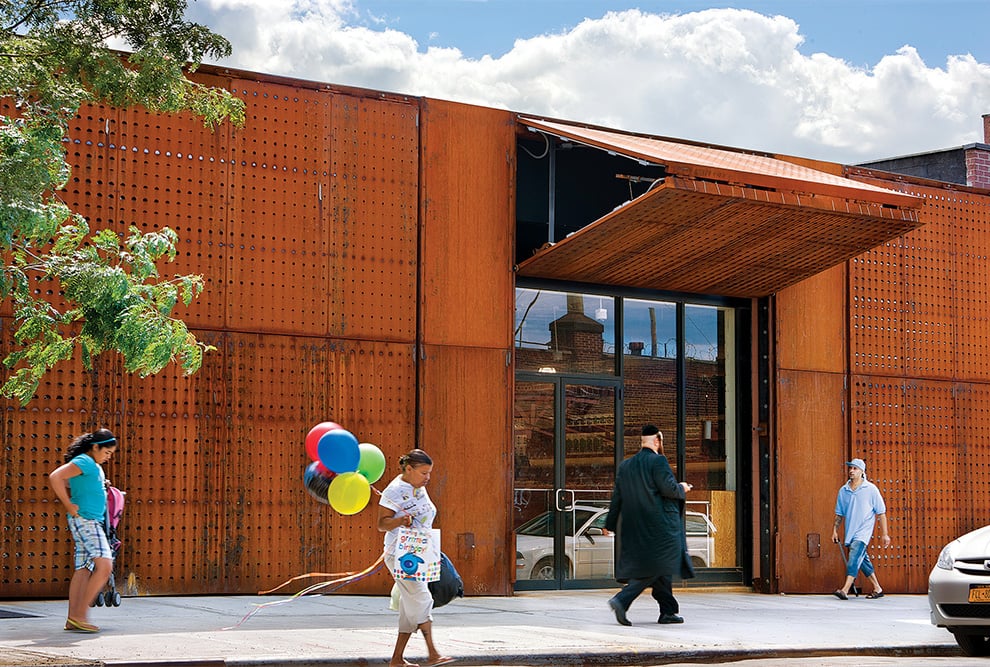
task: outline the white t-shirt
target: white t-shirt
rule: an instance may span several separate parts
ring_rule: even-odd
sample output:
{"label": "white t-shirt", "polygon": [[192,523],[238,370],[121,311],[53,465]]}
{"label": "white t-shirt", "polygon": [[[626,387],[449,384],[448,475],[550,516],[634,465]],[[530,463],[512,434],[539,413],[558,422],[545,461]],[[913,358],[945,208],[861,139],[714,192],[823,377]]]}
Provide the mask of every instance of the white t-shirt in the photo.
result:
{"label": "white t-shirt", "polygon": [[[430,499],[425,487],[416,488],[402,480],[401,475],[396,477],[386,486],[381,495],[379,505],[392,510],[399,516],[413,515],[413,527],[421,529],[431,529],[437,511],[435,506]],[[398,528],[385,532],[384,543],[384,552],[391,555],[394,551],[394,546],[398,536]]]}

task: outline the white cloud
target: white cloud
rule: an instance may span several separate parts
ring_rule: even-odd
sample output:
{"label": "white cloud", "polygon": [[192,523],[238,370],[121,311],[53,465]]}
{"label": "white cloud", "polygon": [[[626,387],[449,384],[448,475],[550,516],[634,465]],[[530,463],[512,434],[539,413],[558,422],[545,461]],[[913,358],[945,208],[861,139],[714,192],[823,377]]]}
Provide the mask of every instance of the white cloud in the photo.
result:
{"label": "white cloud", "polygon": [[982,141],[980,115],[990,111],[990,66],[967,56],[952,56],[942,68],[929,66],[907,45],[866,70],[825,54],[804,55],[798,50],[803,40],[797,24],[789,18],[733,9],[714,9],[678,15],[661,15],[629,10],[585,20],[568,32],[517,40],[509,52],[498,58],[467,59],[458,49],[421,45],[402,31],[364,27],[350,0],[202,0],[190,4],[190,16],[231,40],[235,54],[223,64],[237,68],[331,83],[454,100],[674,137],[834,160],[849,163]]}

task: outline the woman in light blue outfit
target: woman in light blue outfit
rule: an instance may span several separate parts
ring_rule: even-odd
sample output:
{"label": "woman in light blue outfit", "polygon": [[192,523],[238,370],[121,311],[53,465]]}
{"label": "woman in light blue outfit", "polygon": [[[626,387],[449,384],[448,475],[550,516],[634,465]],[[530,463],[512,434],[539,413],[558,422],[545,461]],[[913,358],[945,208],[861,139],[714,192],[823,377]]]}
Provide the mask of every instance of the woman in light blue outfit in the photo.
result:
{"label": "woman in light blue outfit", "polygon": [[49,474],[49,482],[55,494],[66,510],[68,523],[75,544],[75,563],[69,589],[69,607],[65,630],[90,633],[99,632],[100,628],[88,622],[88,611],[92,602],[107,583],[113,567],[113,553],[103,528],[103,522],[107,509],[105,476],[101,466],[110,459],[116,450],[117,441],[113,433],[105,428],[78,436],[69,446],[64,458],[65,463]]}

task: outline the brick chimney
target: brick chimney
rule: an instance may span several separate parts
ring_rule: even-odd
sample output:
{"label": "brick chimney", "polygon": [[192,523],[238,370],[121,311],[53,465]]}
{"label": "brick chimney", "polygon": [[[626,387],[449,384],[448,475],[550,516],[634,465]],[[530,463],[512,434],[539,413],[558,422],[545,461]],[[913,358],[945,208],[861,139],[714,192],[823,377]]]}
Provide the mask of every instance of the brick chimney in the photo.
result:
{"label": "brick chimney", "polygon": [[965,151],[965,157],[967,180],[967,185],[982,188],[990,188],[990,140],[990,114],[982,115],[984,139],[983,146],[978,145]]}

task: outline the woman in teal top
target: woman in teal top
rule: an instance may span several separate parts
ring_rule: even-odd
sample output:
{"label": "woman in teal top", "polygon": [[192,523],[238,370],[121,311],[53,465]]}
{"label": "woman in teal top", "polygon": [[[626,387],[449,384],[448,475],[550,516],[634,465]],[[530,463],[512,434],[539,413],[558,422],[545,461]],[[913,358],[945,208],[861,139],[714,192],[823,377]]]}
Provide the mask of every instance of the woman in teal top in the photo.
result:
{"label": "woman in teal top", "polygon": [[103,521],[107,509],[105,476],[101,465],[111,458],[117,447],[117,441],[113,433],[105,428],[77,437],[69,446],[64,458],[65,463],[49,474],[49,483],[68,514],[67,518],[75,547],[74,573],[70,581],[68,615],[64,630],[83,632],[98,632],[100,628],[90,623],[87,618],[90,605],[107,583],[113,567],[113,553],[103,528]]}

